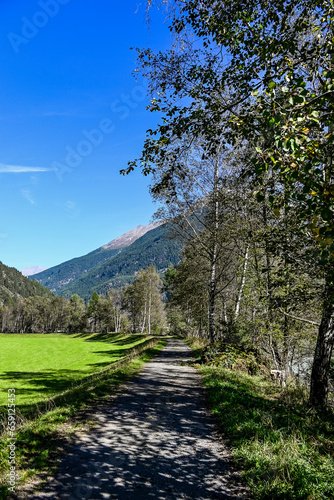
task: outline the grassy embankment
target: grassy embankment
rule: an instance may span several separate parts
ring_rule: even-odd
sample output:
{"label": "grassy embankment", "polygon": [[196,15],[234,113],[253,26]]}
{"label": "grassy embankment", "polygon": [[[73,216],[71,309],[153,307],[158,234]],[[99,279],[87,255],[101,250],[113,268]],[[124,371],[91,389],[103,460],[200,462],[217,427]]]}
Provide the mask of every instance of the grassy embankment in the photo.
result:
{"label": "grassy embankment", "polygon": [[77,429],[90,425],[83,409],[103,398],[108,398],[120,383],[139,372],[144,362],[148,361],[165,343],[164,339],[159,340],[143,335],[88,334],[69,335],[55,334],[45,335],[41,334],[17,335],[0,335],[1,350],[0,355],[0,413],[3,426],[0,436],[0,499],[6,498],[8,491],[8,453],[7,412],[6,408],[8,389],[15,388],[16,398],[16,468],[19,479],[18,484],[37,473],[51,471],[55,457],[65,440],[70,438]]}
{"label": "grassy embankment", "polygon": [[[308,390],[290,380],[284,389],[272,383],[266,375],[250,375],[244,371],[228,368],[232,357],[234,366],[241,368],[246,365],[245,358],[238,362],[234,351],[229,356],[222,356],[213,363],[199,365],[209,392],[210,404],[220,423],[222,431],[228,440],[238,463],[243,471],[243,476],[256,499],[298,499],[317,500],[334,498],[334,413],[333,408],[318,410],[311,408],[307,403]],[[201,344],[197,341],[189,341],[198,356],[201,351]]]}

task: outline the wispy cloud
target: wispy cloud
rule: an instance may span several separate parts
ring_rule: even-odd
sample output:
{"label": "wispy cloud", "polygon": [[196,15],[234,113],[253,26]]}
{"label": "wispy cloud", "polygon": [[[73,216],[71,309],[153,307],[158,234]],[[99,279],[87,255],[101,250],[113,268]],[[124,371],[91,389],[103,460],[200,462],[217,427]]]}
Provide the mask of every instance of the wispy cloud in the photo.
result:
{"label": "wispy cloud", "polygon": [[71,218],[75,218],[80,215],[80,210],[75,202],[71,201],[67,201],[65,204],[65,208],[67,213],[68,213]]}
{"label": "wispy cloud", "polygon": [[32,195],[29,189],[22,189],[21,192],[22,196],[32,205],[35,205],[36,203],[32,196]]}
{"label": "wispy cloud", "polygon": [[72,210],[76,209],[76,203],[71,201],[67,201],[65,205],[68,210]]}
{"label": "wispy cloud", "polygon": [[54,170],[50,168],[38,167],[31,167],[15,165],[11,165],[0,163],[0,173],[22,173],[41,172],[45,172],[52,171]]}

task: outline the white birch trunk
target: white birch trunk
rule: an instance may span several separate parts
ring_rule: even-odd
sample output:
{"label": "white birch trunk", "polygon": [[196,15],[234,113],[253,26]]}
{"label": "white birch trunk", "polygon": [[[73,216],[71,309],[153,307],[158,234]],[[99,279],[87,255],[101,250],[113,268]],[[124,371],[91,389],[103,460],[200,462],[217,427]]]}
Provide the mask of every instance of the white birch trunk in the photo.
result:
{"label": "white birch trunk", "polygon": [[242,297],[244,287],[246,280],[246,275],[248,263],[249,245],[248,243],[246,250],[245,257],[245,259],[243,268],[243,272],[241,284],[239,291],[238,297],[235,310],[234,321],[236,321],[238,317],[240,309],[240,305]]}

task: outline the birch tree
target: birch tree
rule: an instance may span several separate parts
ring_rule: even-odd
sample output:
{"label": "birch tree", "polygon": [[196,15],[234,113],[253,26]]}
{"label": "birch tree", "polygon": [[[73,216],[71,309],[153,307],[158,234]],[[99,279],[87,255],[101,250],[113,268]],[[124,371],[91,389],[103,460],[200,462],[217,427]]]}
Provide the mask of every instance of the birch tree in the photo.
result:
{"label": "birch tree", "polygon": [[[285,202],[279,192],[279,186],[284,186],[286,200],[293,201],[299,222],[299,235],[301,239],[311,235],[319,247],[308,256],[314,268],[321,268],[324,279],[322,299],[322,315],[315,352],[311,379],[310,402],[314,405],[324,405],[327,399],[329,370],[334,340],[334,191],[333,168],[334,73],[333,66],[334,42],[333,29],[334,9],[333,2],[325,0],[275,0],[247,1],[187,0],[173,2],[171,30],[183,40],[191,30],[195,41],[190,47],[180,44],[162,54],[155,55],[150,51],[143,51],[138,55],[148,68],[153,67],[152,76],[163,76],[163,83],[158,90],[153,80],[150,89],[157,92],[152,101],[151,109],[165,113],[163,123],[154,131],[149,132],[144,146],[143,171],[147,174],[154,170],[155,155],[161,146],[186,133],[195,138],[204,136],[209,151],[215,153],[217,146],[217,137],[223,137],[232,144],[238,139],[246,141],[251,153],[243,169],[260,187],[258,194],[259,204],[266,195],[260,190],[264,173],[274,172],[273,190],[268,193],[271,206],[278,211]],[[222,130],[221,116],[230,113],[228,129]],[[179,168],[177,158],[172,169]],[[226,89],[230,91],[226,99]]]}
{"label": "birch tree", "polygon": [[146,270],[141,270],[132,284],[125,288],[123,297],[123,306],[130,316],[132,324],[132,331],[138,333],[143,333],[147,332],[150,335],[159,331],[163,331],[165,327],[165,316],[164,305],[162,299],[162,282],[158,274],[154,265],[150,265]]}

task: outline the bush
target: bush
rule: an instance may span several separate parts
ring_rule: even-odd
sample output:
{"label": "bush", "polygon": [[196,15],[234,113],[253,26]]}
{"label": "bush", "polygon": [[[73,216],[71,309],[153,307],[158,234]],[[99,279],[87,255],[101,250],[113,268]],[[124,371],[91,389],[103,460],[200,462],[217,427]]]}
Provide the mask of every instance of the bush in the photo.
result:
{"label": "bush", "polygon": [[269,370],[263,357],[255,350],[248,349],[247,352],[244,347],[237,346],[222,342],[215,342],[217,343],[211,344],[204,348],[202,353],[201,362],[213,366],[221,366],[221,367],[245,372],[251,375],[260,374],[269,374]]}

